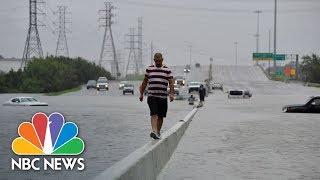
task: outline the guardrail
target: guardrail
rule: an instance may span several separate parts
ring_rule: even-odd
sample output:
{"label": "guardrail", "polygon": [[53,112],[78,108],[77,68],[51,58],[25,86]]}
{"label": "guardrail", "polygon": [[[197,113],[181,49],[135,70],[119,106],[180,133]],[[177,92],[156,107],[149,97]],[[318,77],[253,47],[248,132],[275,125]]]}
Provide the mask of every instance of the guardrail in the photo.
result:
{"label": "guardrail", "polygon": [[115,164],[95,178],[97,180],[146,180],[155,179],[164,167],[169,160],[171,156],[176,148],[181,138],[188,127],[189,124],[192,120],[198,109],[194,108],[191,112],[189,112],[185,118],[181,120],[170,129],[163,133],[161,140],[153,140],[142,147],[138,149],[125,158]]}

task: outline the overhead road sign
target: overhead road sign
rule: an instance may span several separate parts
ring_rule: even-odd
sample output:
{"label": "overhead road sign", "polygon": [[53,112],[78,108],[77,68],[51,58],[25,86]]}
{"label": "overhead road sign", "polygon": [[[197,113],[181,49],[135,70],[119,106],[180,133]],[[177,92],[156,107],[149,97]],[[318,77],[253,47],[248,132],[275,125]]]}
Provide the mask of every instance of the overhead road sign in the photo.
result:
{"label": "overhead road sign", "polygon": [[[256,61],[267,61],[274,60],[274,56],[273,53],[253,53],[253,60]],[[284,54],[276,54],[275,59],[277,61],[284,61],[286,59],[286,55]]]}

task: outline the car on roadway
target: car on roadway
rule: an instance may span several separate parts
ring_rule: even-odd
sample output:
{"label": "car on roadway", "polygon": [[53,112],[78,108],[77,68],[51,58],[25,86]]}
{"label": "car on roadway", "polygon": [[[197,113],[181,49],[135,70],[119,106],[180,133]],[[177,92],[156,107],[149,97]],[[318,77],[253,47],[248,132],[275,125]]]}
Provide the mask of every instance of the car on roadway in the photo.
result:
{"label": "car on roadway", "polygon": [[[174,84],[174,95],[179,95],[180,91],[180,85],[178,84]],[[168,93],[170,92],[170,88],[168,85],[167,89]]]}
{"label": "car on roadway", "polygon": [[176,78],[174,84],[181,85],[179,86],[184,86],[185,84],[185,80],[182,78],[178,78],[177,80]]}
{"label": "car on roadway", "polygon": [[132,84],[126,83],[128,84],[124,84],[123,91],[123,95],[125,95],[127,93],[132,93],[130,94],[134,95],[134,85]]}
{"label": "car on roadway", "polygon": [[252,93],[248,90],[232,90],[228,92],[228,98],[250,98],[252,97]]}
{"label": "car on roadway", "polygon": [[128,83],[128,81],[121,81],[119,84],[119,90],[123,90],[124,85]]}
{"label": "car on roadway", "polygon": [[184,69],[184,73],[189,73],[191,68],[191,66],[190,65],[186,65]]}
{"label": "car on roadway", "polygon": [[94,88],[95,89],[96,88],[96,84],[97,84],[96,80],[88,80],[86,87],[88,89]]}
{"label": "car on roadway", "polygon": [[287,105],[282,108],[282,111],[286,113],[320,113],[320,96],[312,96],[308,98],[305,104],[299,104],[291,105]]}
{"label": "car on roadway", "polygon": [[223,92],[223,85],[220,83],[212,83],[212,90],[222,90]]}
{"label": "car on roadway", "polygon": [[100,77],[97,81],[96,88],[98,91],[103,90],[101,89],[108,90],[109,90],[109,84],[107,78],[103,77],[103,78]]}
{"label": "car on roadway", "polygon": [[11,99],[3,104],[5,106],[48,106],[48,104],[44,102],[41,102],[36,99],[33,97],[15,97]]}
{"label": "car on roadway", "polygon": [[201,82],[189,82],[188,85],[188,92],[190,93],[194,91],[198,92],[201,84]]}

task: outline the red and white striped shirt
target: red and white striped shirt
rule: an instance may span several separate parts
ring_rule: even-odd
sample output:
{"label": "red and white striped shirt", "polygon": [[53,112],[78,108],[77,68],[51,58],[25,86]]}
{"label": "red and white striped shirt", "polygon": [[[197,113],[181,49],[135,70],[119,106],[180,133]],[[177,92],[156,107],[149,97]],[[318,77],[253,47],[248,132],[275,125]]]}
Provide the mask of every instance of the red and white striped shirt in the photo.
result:
{"label": "red and white striped shirt", "polygon": [[150,65],[146,70],[145,76],[148,80],[148,96],[152,96],[156,97],[167,98],[168,93],[167,90],[169,80],[173,78],[172,73],[170,69],[164,65],[161,67],[157,67],[153,65]]}

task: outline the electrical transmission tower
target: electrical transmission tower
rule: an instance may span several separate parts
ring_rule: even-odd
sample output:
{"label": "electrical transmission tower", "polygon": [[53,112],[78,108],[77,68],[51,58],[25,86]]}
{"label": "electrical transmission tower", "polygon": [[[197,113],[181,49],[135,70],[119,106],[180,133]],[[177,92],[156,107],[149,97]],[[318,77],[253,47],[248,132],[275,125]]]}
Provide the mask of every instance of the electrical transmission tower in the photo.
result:
{"label": "electrical transmission tower", "polygon": [[140,74],[141,72],[141,71],[143,68],[143,51],[142,47],[143,43],[142,25],[143,21],[142,17],[139,17],[138,20],[138,57],[137,61],[138,65],[138,70]]}
{"label": "electrical transmission tower", "polygon": [[[100,14],[100,18],[99,19],[102,24],[99,26],[105,27],[105,30],[99,60],[99,64],[101,67],[102,61],[109,61],[111,71],[112,75],[118,79],[120,77],[119,66],[116,53],[116,50],[112,33],[112,28],[111,28],[113,23],[112,18],[115,15],[111,12],[115,9],[111,2],[105,2],[105,9],[98,11],[103,13],[104,14]],[[108,54],[110,57],[110,53],[112,53],[112,57],[110,61],[105,59]]]}
{"label": "electrical transmission tower", "polygon": [[127,77],[129,69],[129,68],[135,72],[135,74],[138,74],[139,72],[139,64],[137,60],[136,51],[138,48],[137,49],[136,44],[139,42],[136,39],[136,37],[139,35],[135,34],[135,28],[129,28],[129,34],[125,35],[130,39],[126,42],[129,43],[129,48],[125,48],[129,50],[128,60],[125,73]]}
{"label": "electrical transmission tower", "polygon": [[37,15],[39,14],[38,10],[38,4],[40,3],[44,3],[44,2],[37,0],[29,0],[29,26],[26,40],[22,59],[21,64],[21,68],[25,66],[26,65],[28,60],[33,57],[38,57],[42,58],[43,56],[43,52],[40,39],[38,28],[38,19]]}
{"label": "electrical transmission tower", "polygon": [[67,7],[68,6],[58,6],[57,15],[58,13],[58,36],[56,48],[55,56],[62,56],[69,57],[69,53],[67,39],[66,32],[67,34],[66,23],[71,23],[66,21]]}

